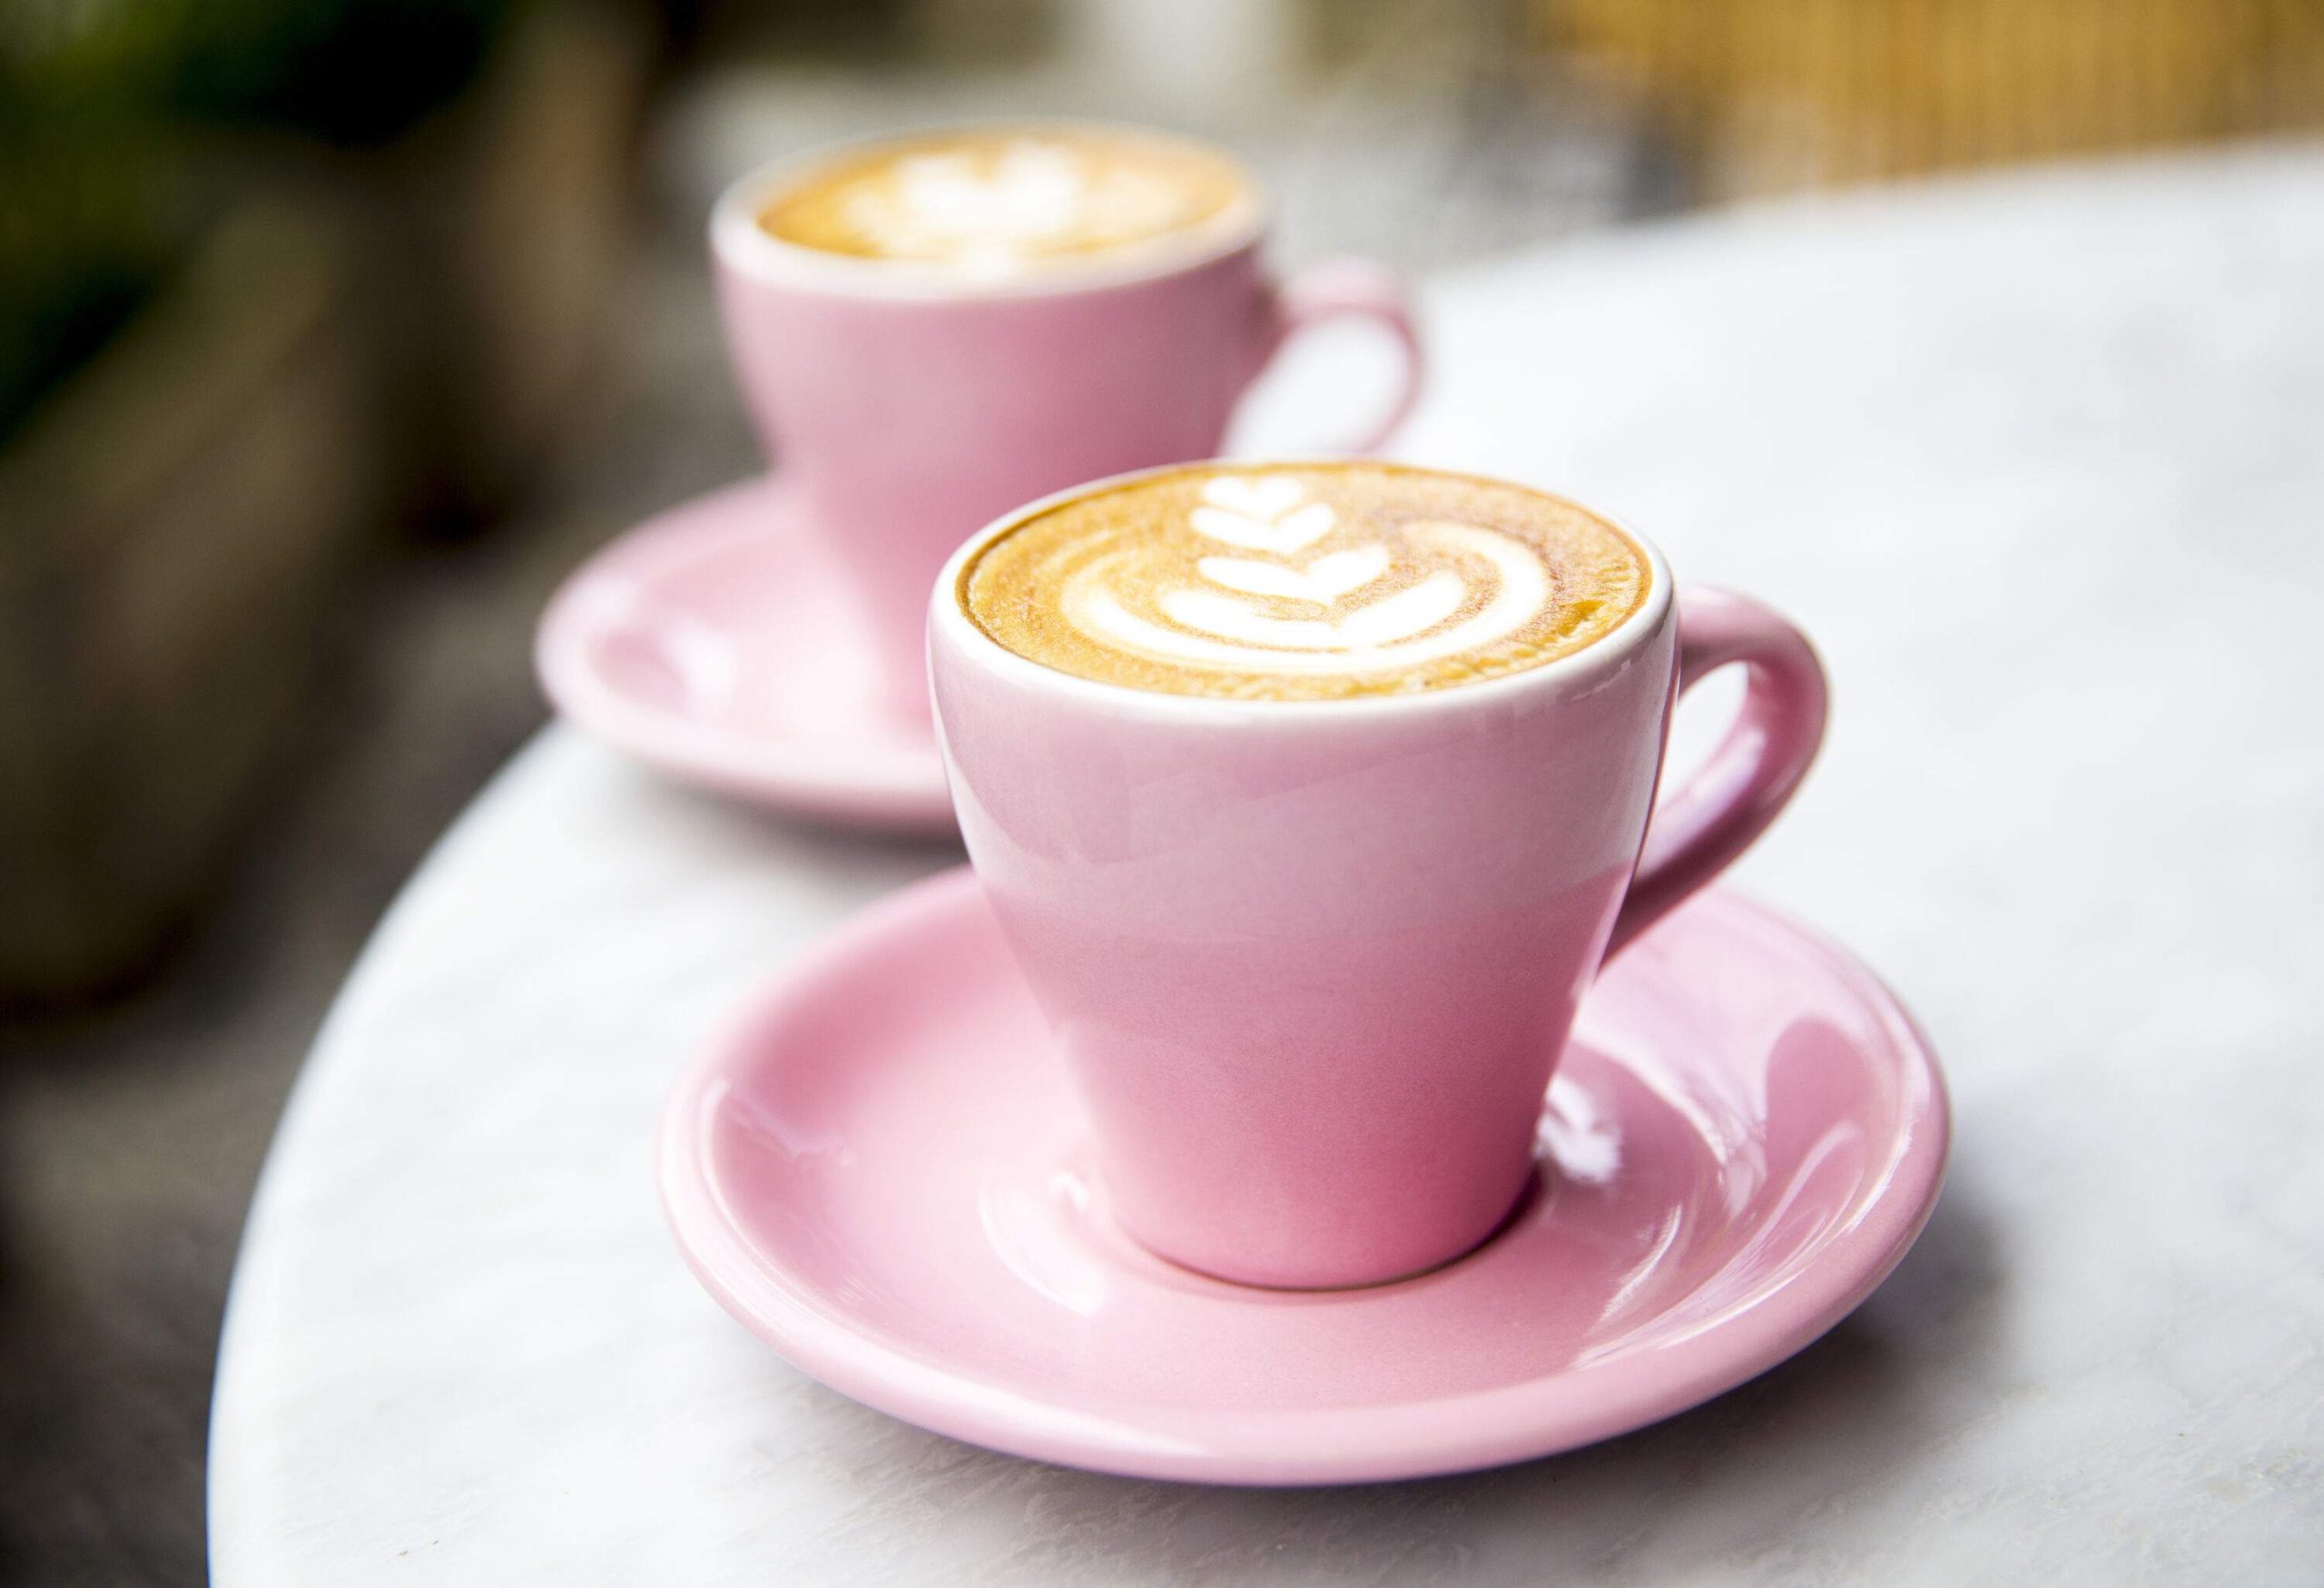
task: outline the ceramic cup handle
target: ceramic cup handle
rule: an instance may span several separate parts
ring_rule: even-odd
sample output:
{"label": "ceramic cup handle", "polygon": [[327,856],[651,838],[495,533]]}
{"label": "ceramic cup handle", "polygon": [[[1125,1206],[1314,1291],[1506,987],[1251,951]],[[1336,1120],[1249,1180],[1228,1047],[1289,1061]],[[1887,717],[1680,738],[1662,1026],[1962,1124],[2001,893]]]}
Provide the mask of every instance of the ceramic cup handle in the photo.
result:
{"label": "ceramic cup handle", "polygon": [[1827,712],[1827,682],[1817,655],[1803,633],[1769,609],[1735,594],[1706,588],[1683,588],[1678,597],[1679,694],[1720,666],[1738,663],[1747,669],[1746,696],[1736,721],[1707,764],[1686,783],[1663,794],[1654,811],[1632,882],[1615,922],[1607,953],[1610,958],[1648,926],[1725,868],[1765,830],[1795,793],[1820,745]]}
{"label": "ceramic cup handle", "polygon": [[1333,259],[1302,269],[1277,289],[1268,335],[1256,368],[1263,370],[1297,334],[1324,321],[1345,317],[1369,319],[1385,328],[1395,340],[1403,365],[1397,392],[1378,423],[1345,450],[1369,454],[1381,449],[1408,418],[1420,393],[1425,362],[1406,291],[1394,274],[1380,265],[1354,259]]}

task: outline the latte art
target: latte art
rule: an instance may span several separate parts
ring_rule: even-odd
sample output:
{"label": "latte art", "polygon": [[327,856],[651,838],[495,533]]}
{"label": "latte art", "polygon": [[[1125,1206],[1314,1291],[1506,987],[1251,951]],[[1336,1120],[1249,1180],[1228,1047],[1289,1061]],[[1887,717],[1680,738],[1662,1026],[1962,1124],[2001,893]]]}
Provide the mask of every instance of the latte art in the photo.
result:
{"label": "latte art", "polygon": [[[1163,589],[1154,603],[1167,625],[1141,618],[1113,589],[1119,568],[1084,568],[1065,585],[1060,600],[1068,622],[1093,638],[1159,659],[1246,672],[1336,674],[1400,671],[1501,641],[1539,617],[1553,597],[1547,568],[1539,551],[1504,532],[1464,524],[1426,520],[1403,528],[1405,558],[1452,562],[1368,601],[1357,593],[1386,589],[1401,558],[1386,541],[1327,553],[1299,565],[1292,554],[1339,528],[1336,510],[1318,500],[1300,504],[1276,522],[1263,518],[1265,488],[1291,486],[1296,500],[1297,482],[1280,475],[1252,483],[1232,475],[1211,478],[1187,520],[1196,533],[1226,544],[1278,550],[1279,562],[1205,556],[1195,562],[1197,585]],[[1460,621],[1451,621],[1471,606],[1471,580],[1456,568],[1465,562],[1490,567],[1491,597]],[[1320,610],[1316,616],[1280,616],[1285,603]]]}
{"label": "latte art", "polygon": [[1429,689],[1504,674],[1567,655],[1608,633],[1643,601],[1649,576],[1644,555],[1621,533],[1571,504],[1508,485],[1387,465],[1354,464],[1256,469],[1207,466],[1149,477],[1071,501],[1025,522],[987,547],[967,569],[961,594],[970,615],[999,642],[1036,661],[1085,676],[1173,693],[1258,698],[1319,698]]}
{"label": "latte art", "polygon": [[956,131],[868,147],[805,174],[762,211],[761,225],[779,241],[873,261],[917,262],[975,276],[1006,276],[1071,263],[1185,234],[1204,235],[1246,220],[1256,201],[1250,185],[1228,156],[1192,143],[1108,126],[1063,126]]}

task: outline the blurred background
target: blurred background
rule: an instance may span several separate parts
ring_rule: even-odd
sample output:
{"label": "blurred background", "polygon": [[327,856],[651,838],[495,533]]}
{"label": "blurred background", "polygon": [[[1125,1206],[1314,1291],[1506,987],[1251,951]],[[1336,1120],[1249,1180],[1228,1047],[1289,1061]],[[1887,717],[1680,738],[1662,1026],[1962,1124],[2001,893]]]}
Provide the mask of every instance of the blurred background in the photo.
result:
{"label": "blurred background", "polygon": [[194,1583],[203,1580],[202,1462],[212,1351],[242,1210],[293,1072],[362,940],[427,845],[544,715],[527,659],[533,618],[561,574],[642,516],[760,466],[723,363],[701,242],[710,198],[750,164],[832,137],[956,116],[1057,112],[1145,120],[1223,139],[1246,153],[1279,195],[1285,259],[1355,250],[1417,272],[1697,205],[1975,167],[2324,130],[2324,0],[11,0],[0,9],[0,1581],[31,1583]]}

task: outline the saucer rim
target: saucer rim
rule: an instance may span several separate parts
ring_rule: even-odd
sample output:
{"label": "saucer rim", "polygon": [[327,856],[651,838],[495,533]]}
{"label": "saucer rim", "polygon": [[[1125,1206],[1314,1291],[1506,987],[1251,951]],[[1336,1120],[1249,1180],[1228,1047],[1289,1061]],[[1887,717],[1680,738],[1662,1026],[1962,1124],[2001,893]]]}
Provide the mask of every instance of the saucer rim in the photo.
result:
{"label": "saucer rim", "polygon": [[777,474],[766,472],[698,493],[652,514],[607,541],[560,581],[536,626],[531,654],[536,678],[553,709],[602,742],[673,778],[785,812],[862,829],[913,834],[949,835],[957,826],[931,725],[925,748],[899,737],[820,741],[756,738],[644,705],[606,679],[590,653],[604,627],[586,611],[589,589],[608,578],[650,586],[677,566],[746,532],[741,515],[783,511],[787,488]]}
{"label": "saucer rim", "polygon": [[1817,1260],[1699,1334],[1632,1357],[1393,1405],[1272,1411],[1156,1406],[1167,1429],[1143,1430],[1116,1415],[1086,1413],[867,1336],[816,1307],[819,1291],[763,1258],[721,1208],[701,1138],[762,1031],[782,1021],[799,998],[863,955],[881,953],[900,932],[933,925],[967,908],[980,888],[971,868],[957,865],[881,899],[757,988],[673,1087],[657,1131],[655,1173],[665,1218],[690,1270],[724,1309],[794,1366],[848,1397],[926,1429],[1016,1456],[1128,1476],[1267,1487],[1372,1483],[1484,1469],[1567,1452],[1661,1421],[1735,1388],[1787,1360],[1846,1317],[1888,1277],[1924,1230],[1940,1193],[1950,1147],[1951,1107],[1941,1067],[1922,1029],[1879,977],[1827,936],[1728,888],[1708,887],[1679,907],[1734,912],[1802,945],[1876,1016],[1896,1060],[1902,1088],[1904,1148],[1853,1225],[1834,1238]]}

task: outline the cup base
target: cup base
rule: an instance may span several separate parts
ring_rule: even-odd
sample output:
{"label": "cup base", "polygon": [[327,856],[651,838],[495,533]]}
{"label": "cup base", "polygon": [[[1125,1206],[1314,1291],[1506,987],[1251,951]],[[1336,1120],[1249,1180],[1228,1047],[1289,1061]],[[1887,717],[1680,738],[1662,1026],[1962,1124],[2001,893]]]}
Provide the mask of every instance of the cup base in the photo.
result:
{"label": "cup base", "polygon": [[[1517,1193],[1482,1234],[1465,1239],[1447,1255],[1410,1267],[1399,1266],[1376,1277],[1367,1271],[1350,1277],[1304,1281],[1285,1281],[1229,1261],[1214,1265],[1174,1255],[1166,1243],[1147,1238],[1114,1207],[1108,1215],[1122,1237],[1159,1260],[1203,1278],[1249,1289],[1295,1295],[1361,1291],[1391,1286],[1441,1272],[1474,1256],[1526,1217],[1536,1201],[1551,1195],[1547,1177],[1553,1172],[1553,1165],[1537,1160],[1528,1164]],[[1102,1187],[1102,1174],[1094,1177]]]}

